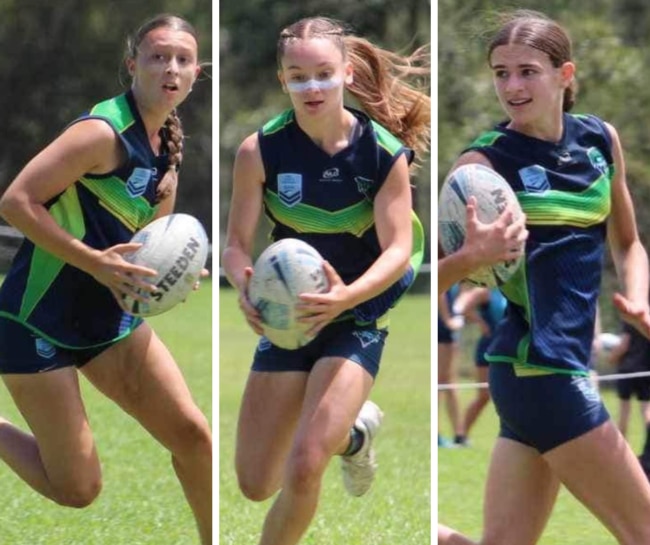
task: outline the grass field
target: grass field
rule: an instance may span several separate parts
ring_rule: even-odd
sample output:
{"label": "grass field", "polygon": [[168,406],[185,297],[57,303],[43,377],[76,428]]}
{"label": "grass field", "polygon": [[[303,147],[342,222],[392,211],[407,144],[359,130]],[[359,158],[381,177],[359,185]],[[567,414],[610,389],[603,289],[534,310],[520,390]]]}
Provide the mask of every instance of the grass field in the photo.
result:
{"label": "grass field", "polygon": [[[82,379],[84,397],[103,467],[104,487],[99,499],[87,509],[75,510],[58,506],[44,499],[29,488],[5,466],[0,464],[2,507],[0,511],[0,545],[197,545],[198,539],[193,518],[172,469],[169,455],[129,417],[99,394]],[[202,282],[202,289],[189,297],[188,301],[166,314],[150,319],[150,323],[165,341],[179,364],[198,404],[210,419],[212,397],[211,364],[211,281]],[[20,425],[24,425],[5,389],[0,387],[0,414]]]}
{"label": "grass field", "polygon": [[[481,416],[475,428],[472,429],[470,448],[438,449],[438,513],[440,522],[450,526],[473,538],[477,538],[481,535],[483,491],[490,455],[498,429],[498,422],[492,405],[490,403]],[[539,545],[616,545],[616,541],[592,515],[563,488]],[[634,403],[628,438],[636,453],[642,447],[644,432],[638,410]],[[618,413],[618,403],[612,390],[601,388],[602,395],[613,419]],[[467,405],[473,394],[466,390],[461,390],[463,407]],[[440,423],[444,430],[447,421],[441,401],[440,406]]]}
{"label": "grass field", "polygon": [[[430,476],[430,312],[429,297],[412,295],[406,297],[395,310],[378,380],[371,396],[385,411],[384,424],[376,444],[380,467],[376,481],[367,496],[355,498],[346,495],[341,481],[338,460],[333,460],[326,474],[319,510],[301,545],[425,545],[431,543],[430,524],[431,511]],[[240,400],[257,337],[247,328],[237,306],[235,291],[226,289],[220,291],[220,370],[219,375],[220,495],[220,545],[254,545],[257,541],[264,517],[271,504],[270,500],[261,504],[248,501],[238,491],[233,466],[235,427]]]}

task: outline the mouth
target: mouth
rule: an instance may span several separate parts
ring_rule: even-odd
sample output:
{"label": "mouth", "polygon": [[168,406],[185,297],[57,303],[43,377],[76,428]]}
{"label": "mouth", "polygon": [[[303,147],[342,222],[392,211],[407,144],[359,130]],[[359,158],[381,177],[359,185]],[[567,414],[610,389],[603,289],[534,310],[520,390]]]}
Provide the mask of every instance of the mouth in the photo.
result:
{"label": "mouth", "polygon": [[322,100],[313,100],[311,101],[305,101],[304,104],[308,107],[315,107],[325,102]]}
{"label": "mouth", "polygon": [[164,83],[162,87],[164,90],[174,92],[178,91],[179,88],[177,84],[173,83]]}
{"label": "mouth", "polygon": [[508,105],[514,107],[519,107],[532,103],[532,99],[517,99],[515,100],[508,100]]}

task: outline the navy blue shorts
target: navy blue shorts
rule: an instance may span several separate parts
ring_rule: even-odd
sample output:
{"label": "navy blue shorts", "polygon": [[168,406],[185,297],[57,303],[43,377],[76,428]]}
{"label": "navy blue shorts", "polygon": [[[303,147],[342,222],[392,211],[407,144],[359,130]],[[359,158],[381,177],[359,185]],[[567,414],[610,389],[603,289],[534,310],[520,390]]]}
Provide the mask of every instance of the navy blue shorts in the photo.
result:
{"label": "navy blue shorts", "polygon": [[501,427],[499,435],[519,442],[532,447],[543,453],[595,429],[610,418],[597,390],[589,377],[573,376],[562,374],[520,377],[516,376],[512,365],[503,363],[494,363],[489,366],[489,381],[491,395],[500,418]]}
{"label": "navy blue shorts", "polygon": [[621,379],[617,380],[617,388],[618,398],[622,400],[629,400],[633,397],[635,397],[640,401],[650,401],[650,377],[635,377],[637,378]]}
{"label": "navy blue shorts", "polygon": [[71,366],[81,367],[111,346],[116,343],[109,343],[98,347],[74,349],[60,347],[41,337],[27,327],[13,320],[5,318],[0,318],[0,374],[27,374],[44,372]]}
{"label": "navy blue shorts", "polygon": [[459,340],[459,330],[452,330],[447,327],[442,319],[438,316],[438,344],[451,344]]}
{"label": "navy blue shorts", "polygon": [[266,372],[299,371],[310,372],[318,360],[327,357],[338,357],[347,359],[355,362],[362,366],[373,378],[377,375],[386,337],[388,333],[387,329],[378,329],[372,324],[365,326],[357,325],[352,319],[333,323],[324,328],[316,338],[306,345],[296,350],[288,350],[277,347],[263,336],[259,342],[253,359],[252,370]]}

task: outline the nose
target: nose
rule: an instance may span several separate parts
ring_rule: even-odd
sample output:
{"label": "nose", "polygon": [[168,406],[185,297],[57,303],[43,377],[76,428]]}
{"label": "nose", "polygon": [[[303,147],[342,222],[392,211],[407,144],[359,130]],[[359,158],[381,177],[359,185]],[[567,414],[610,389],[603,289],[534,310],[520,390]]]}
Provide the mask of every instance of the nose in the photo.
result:
{"label": "nose", "polygon": [[511,92],[519,90],[522,86],[522,79],[515,74],[510,76],[509,76],[506,82],[505,86],[505,90]]}
{"label": "nose", "polygon": [[177,74],[179,70],[178,69],[178,63],[177,61],[173,56],[170,60],[166,69],[166,73],[171,74]]}

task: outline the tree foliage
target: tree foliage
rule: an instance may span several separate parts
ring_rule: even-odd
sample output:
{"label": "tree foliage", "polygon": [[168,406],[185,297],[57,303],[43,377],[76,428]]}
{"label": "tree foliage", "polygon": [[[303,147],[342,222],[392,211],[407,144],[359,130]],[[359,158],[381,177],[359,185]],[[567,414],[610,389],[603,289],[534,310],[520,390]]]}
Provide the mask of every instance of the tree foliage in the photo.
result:
{"label": "tree foliage", "polygon": [[[41,0],[0,0],[0,41],[3,53],[0,57],[0,71],[3,75],[2,102],[4,108],[3,129],[0,133],[0,190],[4,190],[28,160],[50,142],[75,118],[99,101],[124,92],[129,86],[128,76],[123,67],[126,39],[142,22],[159,13],[168,12],[183,16],[195,26],[199,35],[201,61],[209,61],[211,57],[211,0],[153,0],[146,2],[123,0],[104,2],[81,0],[59,0],[52,2]],[[188,137],[177,207],[196,216],[211,230],[211,160],[212,154],[211,113],[211,71],[210,67],[195,86],[192,94],[178,110]]]}

